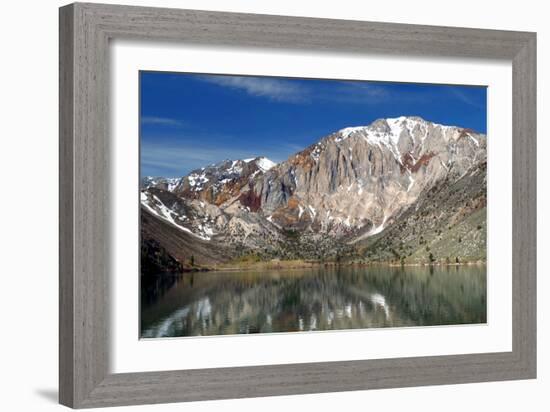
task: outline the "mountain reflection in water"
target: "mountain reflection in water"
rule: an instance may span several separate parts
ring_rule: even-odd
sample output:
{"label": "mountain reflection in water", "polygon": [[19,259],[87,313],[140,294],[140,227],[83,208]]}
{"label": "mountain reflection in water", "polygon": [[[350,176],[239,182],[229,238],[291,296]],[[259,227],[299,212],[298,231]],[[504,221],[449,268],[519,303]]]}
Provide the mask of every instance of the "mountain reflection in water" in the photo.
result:
{"label": "mountain reflection in water", "polygon": [[145,338],[325,330],[486,323],[486,266],[393,267],[381,266],[370,267],[344,266],[328,268],[234,272],[203,272],[172,276],[163,275],[142,284],[141,337]]}

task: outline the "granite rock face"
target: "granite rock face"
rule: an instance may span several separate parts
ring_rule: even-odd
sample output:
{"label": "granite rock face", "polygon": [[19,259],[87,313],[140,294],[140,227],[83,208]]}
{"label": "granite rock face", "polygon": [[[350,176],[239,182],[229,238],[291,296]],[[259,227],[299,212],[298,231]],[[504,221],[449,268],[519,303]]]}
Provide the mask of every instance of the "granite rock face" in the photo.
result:
{"label": "granite rock face", "polygon": [[261,208],[263,215],[272,216],[273,221],[285,227],[300,227],[307,226],[314,230],[340,235],[366,228],[372,230],[380,230],[388,225],[395,216],[416,201],[421,192],[449,174],[460,176],[472,166],[486,159],[486,137],[470,130],[434,124],[415,117],[403,117],[395,119],[379,120],[368,126],[344,129],[332,134],[273,168],[255,181],[253,190],[255,195],[261,199]]}

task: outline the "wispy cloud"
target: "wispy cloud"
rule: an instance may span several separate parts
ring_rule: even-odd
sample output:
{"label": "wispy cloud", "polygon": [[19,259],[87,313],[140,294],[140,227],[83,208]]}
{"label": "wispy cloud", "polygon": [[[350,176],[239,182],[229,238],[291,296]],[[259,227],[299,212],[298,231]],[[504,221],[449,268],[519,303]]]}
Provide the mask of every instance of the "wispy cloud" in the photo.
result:
{"label": "wispy cloud", "polygon": [[183,121],[176,119],[164,117],[146,116],[142,117],[141,118],[141,123],[144,124],[162,126],[181,127],[185,125]]}
{"label": "wispy cloud", "polygon": [[362,82],[340,81],[337,88],[331,88],[326,91],[321,91],[317,97],[317,98],[328,101],[332,100],[340,103],[357,104],[374,104],[382,101],[386,101],[391,98],[395,99],[396,96],[393,96],[385,86]]}
{"label": "wispy cloud", "polygon": [[476,108],[485,108],[485,105],[477,101],[462,90],[456,87],[450,86],[448,89],[453,96],[457,98],[464,103],[468,105],[472,106]]}
{"label": "wispy cloud", "polygon": [[293,103],[302,103],[308,101],[308,89],[295,82],[282,79],[255,77],[231,76],[202,76],[201,80],[224,87],[242,90],[251,96],[264,97],[274,101]]}
{"label": "wispy cloud", "polygon": [[[264,98],[277,102],[297,104],[308,104],[316,102],[344,104],[369,105],[391,102],[424,102],[430,99],[424,91],[396,91],[394,87],[390,87],[382,83],[364,81],[342,80],[327,81],[323,84],[318,83],[309,84],[298,79],[291,79],[268,77],[258,77],[219,75],[201,75],[198,79],[218,86],[240,91],[251,96]],[[463,92],[461,98],[470,99]],[[470,104],[477,104],[470,100],[469,100]]]}
{"label": "wispy cloud", "polygon": [[344,104],[376,104],[381,102],[418,99],[422,96],[408,96],[402,93],[396,94],[382,84],[366,82],[341,80],[313,86],[287,79],[262,77],[205,75],[200,77],[200,80],[220,86],[242,91],[251,96],[262,97],[278,102],[298,104],[306,104],[314,102],[320,102]]}

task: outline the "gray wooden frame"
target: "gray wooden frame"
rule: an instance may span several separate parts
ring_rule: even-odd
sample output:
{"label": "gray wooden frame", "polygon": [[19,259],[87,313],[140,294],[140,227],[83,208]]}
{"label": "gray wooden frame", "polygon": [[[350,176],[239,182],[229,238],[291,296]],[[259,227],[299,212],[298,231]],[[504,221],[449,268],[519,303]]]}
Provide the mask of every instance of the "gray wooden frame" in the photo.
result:
{"label": "gray wooden frame", "polygon": [[[297,394],[382,388],[536,378],[536,34],[532,33],[293,17],[76,3],[60,8],[60,336],[60,403],[76,408]],[[109,105],[108,96],[109,40],[117,38],[183,42],[206,45],[213,44],[303,50],[323,50],[360,53],[373,53],[506,59],[513,64],[513,347],[512,352],[298,364],[119,374],[109,374],[108,317],[108,247]]]}

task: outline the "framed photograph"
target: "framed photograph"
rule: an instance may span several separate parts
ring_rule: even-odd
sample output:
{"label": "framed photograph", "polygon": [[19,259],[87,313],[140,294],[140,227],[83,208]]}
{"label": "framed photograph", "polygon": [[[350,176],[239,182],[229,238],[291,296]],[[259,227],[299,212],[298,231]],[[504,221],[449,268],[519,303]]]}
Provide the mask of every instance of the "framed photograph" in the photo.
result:
{"label": "framed photograph", "polygon": [[60,403],[77,408],[219,399],[532,378],[536,377],[536,37],[533,33],[78,3],[60,8]]}

